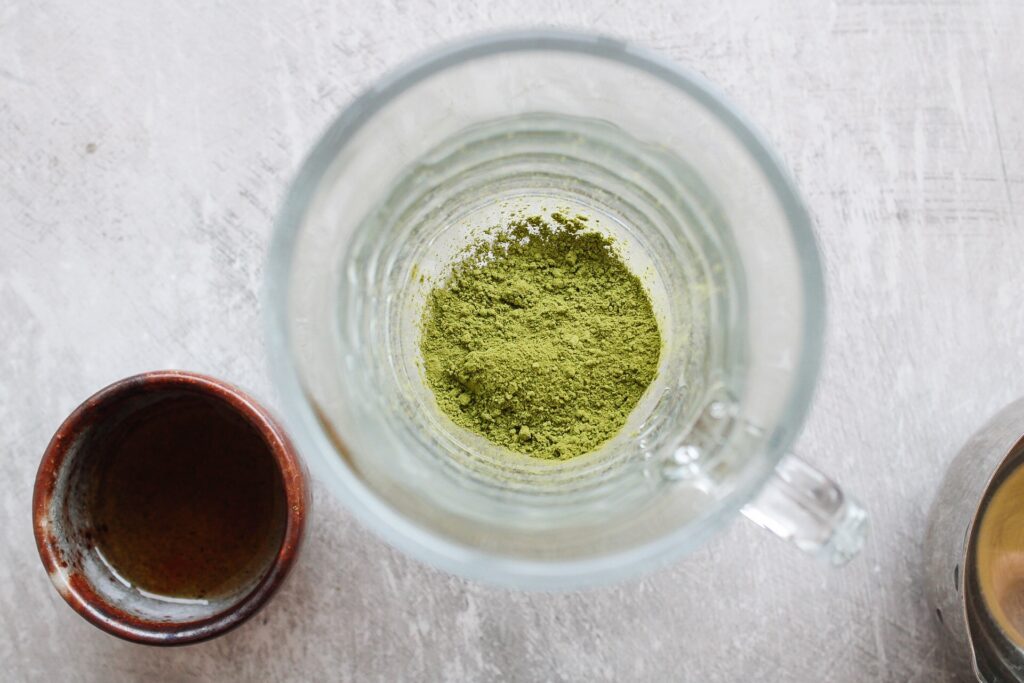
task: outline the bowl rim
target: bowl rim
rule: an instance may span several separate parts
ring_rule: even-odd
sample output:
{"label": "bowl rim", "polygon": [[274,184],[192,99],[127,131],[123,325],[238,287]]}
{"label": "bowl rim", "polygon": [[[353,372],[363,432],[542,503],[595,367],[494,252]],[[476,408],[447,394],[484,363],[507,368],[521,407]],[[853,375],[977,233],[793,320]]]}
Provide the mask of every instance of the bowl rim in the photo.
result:
{"label": "bowl rim", "polygon": [[[809,410],[821,364],[825,324],[825,290],[820,255],[808,213],[786,169],[755,126],[703,77],[621,40],[600,35],[558,30],[528,30],[491,33],[447,44],[395,69],[354,99],[325,130],[301,164],[276,217],[264,282],[265,323],[272,380],[282,395],[284,419],[316,475],[363,522],[388,543],[422,561],[464,577],[498,585],[532,589],[569,589],[614,581],[662,566],[691,550],[724,525],[765,484],[797,436]],[[690,95],[730,130],[764,175],[789,223],[797,255],[804,301],[801,359],[794,374],[793,387],[759,465],[748,467],[737,486],[717,504],[717,512],[642,546],[598,558],[551,562],[515,559],[491,554],[445,539],[393,510],[351,470],[335,450],[348,448],[338,434],[326,434],[303,389],[288,337],[287,312],[290,266],[298,235],[318,184],[339,152],[378,110],[403,92],[439,72],[468,61],[508,52],[550,51],[572,53],[610,60],[643,71]]]}
{"label": "bowl rim", "polygon": [[[281,585],[296,560],[304,534],[310,501],[306,474],[290,439],[266,409],[238,387],[207,375],[179,370],[162,370],[138,374],[121,379],[101,389],[77,406],[56,430],[41,459],[33,489],[33,531],[40,558],[56,590],[75,611],[101,630],[129,641],[152,645],[181,645],[213,638],[236,627],[255,614]],[[51,531],[52,503],[56,482],[78,437],[95,423],[96,413],[102,406],[143,396],[181,390],[190,391],[216,399],[255,428],[273,458],[281,477],[286,503],[286,523],[281,543],[268,569],[252,588],[215,614],[197,620],[169,621],[146,619],[129,613],[99,594],[90,583],[61,553],[58,540]]]}

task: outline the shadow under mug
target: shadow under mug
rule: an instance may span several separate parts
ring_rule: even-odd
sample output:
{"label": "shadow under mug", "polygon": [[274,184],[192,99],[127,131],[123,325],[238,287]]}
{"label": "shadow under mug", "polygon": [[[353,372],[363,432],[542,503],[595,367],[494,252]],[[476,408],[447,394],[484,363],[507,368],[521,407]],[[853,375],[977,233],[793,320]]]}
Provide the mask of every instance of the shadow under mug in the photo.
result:
{"label": "shadow under mug", "polygon": [[[290,429],[325,484],[387,541],[436,566],[466,576],[518,587],[576,587],[645,570],[689,551],[739,511],[808,552],[842,564],[862,547],[866,513],[825,476],[787,452],[807,413],[820,363],[825,310],[821,268],[809,219],[786,173],[748,123],[700,78],[615,40],[567,33],[529,32],[485,37],[440,50],[394,74],[354,101],[317,143],[293,184],[278,219],[268,270],[269,346]],[[564,462],[535,460],[502,449],[456,426],[439,413],[419,370],[418,327],[425,292],[478,229],[506,221],[509,213],[557,210],[586,214],[594,227],[614,239],[624,259],[648,288],[665,339],[658,375],[620,434],[593,453]]]}

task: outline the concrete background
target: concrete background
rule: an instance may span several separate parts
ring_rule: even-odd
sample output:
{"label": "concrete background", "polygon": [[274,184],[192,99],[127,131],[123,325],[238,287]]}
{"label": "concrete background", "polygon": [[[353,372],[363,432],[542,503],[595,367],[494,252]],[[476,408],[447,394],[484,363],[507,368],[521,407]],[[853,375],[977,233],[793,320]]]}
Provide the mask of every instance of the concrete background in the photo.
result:
{"label": "concrete background", "polygon": [[[1024,308],[1021,304],[1024,204],[1024,9],[1017,0],[707,1],[539,0],[497,3],[302,1],[100,3],[69,0],[1,0],[0,5],[0,665],[5,680],[439,680],[948,681],[962,669],[942,642],[922,594],[920,547],[928,505],[945,466],[968,435],[996,410],[1024,392]],[[37,558],[30,531],[30,491],[38,459],[54,428],[81,399],[112,380],[140,371],[168,367],[205,371],[241,384],[274,404],[267,376],[258,295],[272,219],[291,175],[318,134],[351,98],[391,67],[443,41],[493,28],[535,26],[584,27],[633,40],[707,75],[757,122],[796,176],[816,222],[827,270],[829,341],[821,384],[798,449],[862,498],[872,513],[872,534],[863,556],[841,571],[819,566],[749,524],[738,522],[690,558],[640,581],[576,594],[516,594],[454,579],[400,556],[361,528],[318,487],[312,532],[291,582],[255,620],[219,640],[184,649],[158,650],[121,643],[78,618],[51,589]]]}

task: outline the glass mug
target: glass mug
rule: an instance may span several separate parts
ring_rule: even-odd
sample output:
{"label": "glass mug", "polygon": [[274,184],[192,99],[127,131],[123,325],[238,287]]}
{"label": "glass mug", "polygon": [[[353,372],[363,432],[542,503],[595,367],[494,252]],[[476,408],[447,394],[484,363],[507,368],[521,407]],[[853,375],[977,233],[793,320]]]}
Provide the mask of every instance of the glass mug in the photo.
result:
{"label": "glass mug", "polygon": [[[840,564],[856,554],[863,542],[866,513],[824,475],[787,453],[808,409],[820,362],[824,313],[822,271],[807,214],[781,166],[751,127],[702,80],[617,40],[567,33],[529,32],[484,37],[443,49],[397,72],[358,98],[328,129],[301,168],[278,218],[268,271],[270,354],[288,425],[316,476],[369,526],[400,550],[459,575],[519,587],[574,587],[623,577],[682,556],[738,512],[812,553]],[[500,448],[443,417],[423,381],[418,356],[419,325],[425,293],[479,228],[501,223],[504,211],[557,209],[591,216],[591,225],[613,237],[626,263],[646,282],[665,342],[657,376],[622,431],[595,452],[564,461],[538,460]]]}

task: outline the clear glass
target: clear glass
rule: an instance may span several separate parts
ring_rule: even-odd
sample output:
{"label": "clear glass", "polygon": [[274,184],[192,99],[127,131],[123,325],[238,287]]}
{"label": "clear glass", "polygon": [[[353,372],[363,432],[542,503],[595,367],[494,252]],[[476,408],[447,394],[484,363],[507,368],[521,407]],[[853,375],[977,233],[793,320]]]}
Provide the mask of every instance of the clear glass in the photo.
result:
{"label": "clear glass", "polygon": [[[650,568],[690,550],[739,510],[808,551],[841,562],[857,551],[863,536],[864,512],[825,477],[797,460],[775,472],[805,417],[819,365],[824,309],[820,264],[808,218],[782,169],[752,129],[701,80],[618,41],[572,34],[531,32],[485,37],[438,52],[387,79],[354,102],[327,131],[302,167],[279,217],[268,272],[271,354],[290,429],[317,476],[369,525],[394,545],[441,568],[466,576],[521,587],[574,587]],[[500,223],[512,209],[565,208],[589,215],[595,228],[615,238],[627,263],[645,281],[661,325],[664,344],[659,374],[621,433],[592,454],[562,462],[537,460],[509,452],[453,424],[440,413],[422,379],[418,361],[418,326],[424,294],[478,228]]]}

